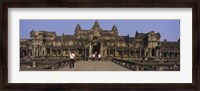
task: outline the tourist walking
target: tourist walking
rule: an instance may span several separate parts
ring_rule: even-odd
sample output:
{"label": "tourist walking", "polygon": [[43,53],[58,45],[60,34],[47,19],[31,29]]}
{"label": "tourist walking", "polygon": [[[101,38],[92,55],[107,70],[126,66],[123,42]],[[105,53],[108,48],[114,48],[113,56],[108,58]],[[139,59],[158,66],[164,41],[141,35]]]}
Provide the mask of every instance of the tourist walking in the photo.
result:
{"label": "tourist walking", "polygon": [[95,59],[95,54],[93,52],[92,57],[93,62]]}
{"label": "tourist walking", "polygon": [[75,55],[73,51],[71,54],[71,51],[69,55],[70,61],[70,68],[74,67],[75,57]]}
{"label": "tourist walking", "polygon": [[102,60],[101,59],[101,54],[99,52],[98,57],[98,61]]}

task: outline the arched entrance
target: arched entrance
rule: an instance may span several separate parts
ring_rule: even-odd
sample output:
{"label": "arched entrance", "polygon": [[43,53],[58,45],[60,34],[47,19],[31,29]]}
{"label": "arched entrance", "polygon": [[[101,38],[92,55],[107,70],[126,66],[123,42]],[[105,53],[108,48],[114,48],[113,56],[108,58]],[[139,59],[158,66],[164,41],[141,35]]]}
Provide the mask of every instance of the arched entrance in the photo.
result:
{"label": "arched entrance", "polygon": [[101,37],[95,36],[93,37],[92,38],[92,39],[90,43],[89,44],[89,53],[90,57],[94,52],[96,55],[96,57],[99,53],[103,54],[100,52],[103,52],[102,49],[103,48],[100,38]]}
{"label": "arched entrance", "polygon": [[97,42],[93,44],[92,54],[93,53],[97,53],[97,55],[100,53],[101,49],[101,43],[99,42]]}

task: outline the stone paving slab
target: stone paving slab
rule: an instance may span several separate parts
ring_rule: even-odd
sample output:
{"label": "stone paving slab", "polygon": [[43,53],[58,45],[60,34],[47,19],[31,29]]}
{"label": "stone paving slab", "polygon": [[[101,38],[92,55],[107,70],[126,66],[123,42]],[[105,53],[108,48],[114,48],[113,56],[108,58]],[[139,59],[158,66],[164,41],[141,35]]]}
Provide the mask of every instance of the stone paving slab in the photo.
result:
{"label": "stone paving slab", "polygon": [[77,61],[79,62],[75,62],[75,67],[70,69],[69,65],[66,66],[57,70],[58,71],[131,71],[131,70],[121,66],[110,61]]}

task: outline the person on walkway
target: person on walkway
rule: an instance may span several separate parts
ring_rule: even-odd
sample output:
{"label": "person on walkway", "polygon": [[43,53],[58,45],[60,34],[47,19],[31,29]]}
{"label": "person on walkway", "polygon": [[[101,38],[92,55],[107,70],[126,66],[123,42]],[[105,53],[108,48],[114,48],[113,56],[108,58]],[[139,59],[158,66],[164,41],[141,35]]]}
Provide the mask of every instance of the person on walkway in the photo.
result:
{"label": "person on walkway", "polygon": [[99,52],[98,57],[98,61],[102,60],[101,59],[101,54]]}
{"label": "person on walkway", "polygon": [[70,68],[74,67],[75,55],[73,51],[71,54],[71,51],[69,55],[70,61]]}
{"label": "person on walkway", "polygon": [[92,57],[93,62],[95,59],[95,54],[93,52]]}
{"label": "person on walkway", "polygon": [[98,62],[98,56],[96,50],[95,53],[95,58]]}

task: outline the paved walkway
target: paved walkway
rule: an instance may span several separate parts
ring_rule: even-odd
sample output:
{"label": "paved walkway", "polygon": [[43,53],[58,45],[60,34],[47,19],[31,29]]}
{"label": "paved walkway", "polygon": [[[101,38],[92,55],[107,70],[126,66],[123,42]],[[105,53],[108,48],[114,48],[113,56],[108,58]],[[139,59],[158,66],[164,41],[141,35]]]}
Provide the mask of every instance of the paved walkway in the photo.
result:
{"label": "paved walkway", "polygon": [[131,71],[131,70],[121,66],[110,61],[79,61],[75,63],[75,67],[70,69],[68,64],[67,66],[66,66],[62,68],[58,69],[58,71]]}

